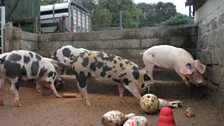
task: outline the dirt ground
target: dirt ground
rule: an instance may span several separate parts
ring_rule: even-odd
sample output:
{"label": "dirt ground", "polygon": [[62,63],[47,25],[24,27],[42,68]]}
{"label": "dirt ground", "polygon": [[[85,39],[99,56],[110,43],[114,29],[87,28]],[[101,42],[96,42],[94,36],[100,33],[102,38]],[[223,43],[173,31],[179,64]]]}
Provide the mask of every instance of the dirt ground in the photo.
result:
{"label": "dirt ground", "polygon": [[[4,106],[0,106],[0,118],[1,126],[65,126],[101,126],[101,119],[102,115],[108,111],[113,110],[119,110],[126,114],[135,112],[134,113],[145,116],[148,120],[150,126],[157,126],[157,124],[159,113],[153,114],[144,114],[140,108],[138,100],[131,96],[125,96],[126,104],[120,103],[119,98],[116,94],[98,93],[90,92],[89,95],[92,106],[87,106],[83,104],[81,98],[56,98],[52,95],[43,96],[36,92],[33,87],[22,87],[20,90],[20,94],[23,105],[22,107],[12,107],[12,97],[9,91],[5,96]],[[218,114],[218,110],[211,105],[207,100],[203,99],[181,99],[184,103],[182,108],[177,108],[173,109],[175,120],[177,126],[219,126],[224,125],[223,118]],[[193,118],[187,118],[184,114],[186,107],[188,107],[191,106],[196,116]],[[173,98],[168,100],[174,100]]]}

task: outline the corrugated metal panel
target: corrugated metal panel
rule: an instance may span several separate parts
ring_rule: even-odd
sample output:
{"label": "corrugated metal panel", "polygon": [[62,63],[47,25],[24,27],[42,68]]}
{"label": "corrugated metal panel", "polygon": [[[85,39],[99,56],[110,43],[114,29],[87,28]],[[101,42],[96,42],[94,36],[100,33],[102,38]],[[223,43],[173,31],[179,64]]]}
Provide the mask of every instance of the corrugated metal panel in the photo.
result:
{"label": "corrugated metal panel", "polygon": [[13,22],[14,25],[16,25],[20,26],[23,30],[33,32],[37,32],[39,28],[38,23],[39,25],[40,13],[40,1],[38,0],[7,0],[5,1],[6,13],[6,22],[10,22],[9,21]]}

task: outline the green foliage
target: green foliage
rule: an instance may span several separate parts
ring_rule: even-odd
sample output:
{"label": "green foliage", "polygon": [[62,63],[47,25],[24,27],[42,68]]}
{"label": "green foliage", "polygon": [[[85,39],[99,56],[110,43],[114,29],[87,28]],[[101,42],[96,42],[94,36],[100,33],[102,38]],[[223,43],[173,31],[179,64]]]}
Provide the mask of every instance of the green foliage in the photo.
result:
{"label": "green foliage", "polygon": [[185,15],[178,13],[176,15],[171,17],[167,20],[164,22],[162,23],[165,25],[181,25],[189,23],[188,22],[188,17]]}
{"label": "green foliage", "polygon": [[109,10],[105,9],[102,9],[96,8],[94,12],[94,13],[91,18],[92,19],[93,27],[94,25],[93,29],[100,28],[108,27],[108,25],[112,23],[112,14]]}
{"label": "green foliage", "polygon": [[176,14],[176,6],[172,3],[168,3],[170,2],[166,3],[158,2],[155,6],[155,11],[158,16],[158,21],[164,21],[168,19]]}
{"label": "green foliage", "polygon": [[[123,27],[138,27],[138,25],[140,21],[140,17],[142,17],[142,11],[138,9],[134,3],[133,4],[132,0],[99,0],[99,5],[98,5],[100,10],[103,9],[107,9],[112,15],[112,20],[110,24],[108,25],[113,26],[114,26],[118,27],[120,24],[120,12],[122,12],[122,17]],[[94,14],[96,14],[95,12]]]}
{"label": "green foliage", "polygon": [[[173,25],[186,24],[188,21],[188,17],[179,13],[176,12],[176,6],[172,3],[168,2],[166,3],[160,2],[153,4],[141,3],[137,4],[137,5],[133,3],[133,0],[98,0],[98,4],[96,4],[91,0],[77,0],[77,2],[87,8],[91,16],[92,25],[93,29],[103,28],[110,27],[119,27],[120,25],[120,12],[122,12],[122,26],[125,28],[130,28],[147,27],[159,25]],[[62,0],[41,0],[41,4],[51,4],[55,2],[56,1],[58,2]]]}
{"label": "green foliage", "polygon": [[55,0],[42,0],[40,1],[41,5],[53,4],[54,2],[55,4]]}
{"label": "green foliage", "polygon": [[166,3],[159,2],[155,4],[151,4],[141,3],[137,4],[137,7],[143,11],[145,18],[144,20],[141,20],[141,25],[139,26],[148,26],[159,25],[164,21],[165,21],[176,14],[176,6],[172,3],[168,3],[170,2]]}
{"label": "green foliage", "polygon": [[142,11],[141,11],[135,7],[131,8],[129,8],[126,10],[122,12],[123,22],[123,27],[128,28],[134,28],[138,27],[138,26],[140,22],[140,17],[143,17]]}
{"label": "green foliage", "polygon": [[93,14],[93,12],[96,7],[96,6],[93,0],[77,0],[77,3],[81,5],[86,8],[89,12],[91,14]]}

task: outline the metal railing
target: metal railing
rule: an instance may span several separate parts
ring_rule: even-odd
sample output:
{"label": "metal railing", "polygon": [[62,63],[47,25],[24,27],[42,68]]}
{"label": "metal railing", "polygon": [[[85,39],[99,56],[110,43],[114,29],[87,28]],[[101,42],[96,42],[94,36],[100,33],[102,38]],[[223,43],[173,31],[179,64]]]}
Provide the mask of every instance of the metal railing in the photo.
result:
{"label": "metal railing", "polygon": [[0,8],[0,53],[3,53],[4,51],[4,42],[5,38],[4,40],[5,36],[5,8],[6,7],[2,6]]}

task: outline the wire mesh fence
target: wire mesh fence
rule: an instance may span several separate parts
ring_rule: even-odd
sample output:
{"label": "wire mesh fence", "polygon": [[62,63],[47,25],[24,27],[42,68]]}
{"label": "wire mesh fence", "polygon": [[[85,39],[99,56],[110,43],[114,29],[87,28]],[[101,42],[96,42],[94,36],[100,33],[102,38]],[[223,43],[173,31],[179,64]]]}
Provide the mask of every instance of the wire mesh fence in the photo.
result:
{"label": "wire mesh fence", "polygon": [[116,30],[114,29],[118,30],[121,29],[119,30],[126,29],[142,29],[156,27],[179,27],[183,26],[184,27],[188,26],[192,26],[194,25],[191,20],[189,23],[189,21],[185,22],[179,21],[175,21],[177,22],[173,22],[168,24],[158,23],[160,24],[150,22],[146,22],[133,25],[130,25],[126,23],[119,24],[121,23],[105,24],[92,24],[92,29],[93,31],[104,30]]}
{"label": "wire mesh fence", "polygon": [[186,26],[190,26],[194,25],[193,22],[193,17],[189,18],[188,16],[184,15],[182,18],[176,19],[158,20],[158,21],[155,19],[145,19],[145,17],[140,18],[136,19],[132,17],[128,17],[124,18],[117,13],[113,18],[113,21],[109,23],[100,23],[92,22],[91,25],[93,31],[98,30],[103,30],[120,29],[141,29],[155,27],[175,27]]}

